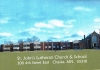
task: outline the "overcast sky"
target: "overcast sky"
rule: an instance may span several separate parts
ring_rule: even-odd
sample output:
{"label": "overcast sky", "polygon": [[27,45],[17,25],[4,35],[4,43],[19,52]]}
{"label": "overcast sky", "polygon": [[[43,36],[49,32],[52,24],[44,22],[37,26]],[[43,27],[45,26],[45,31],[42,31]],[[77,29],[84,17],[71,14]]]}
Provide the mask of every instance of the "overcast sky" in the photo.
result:
{"label": "overcast sky", "polygon": [[0,0],[0,39],[2,43],[5,40],[11,40],[15,42],[16,41],[19,39],[24,39],[24,40],[28,38],[33,38],[31,37],[35,36],[39,37],[41,41],[46,41],[47,39],[51,39],[54,41],[64,41],[71,40],[69,41],[75,40],[82,39],[84,34],[87,36],[88,35],[94,31],[98,32],[100,28],[100,1],[98,0]]}

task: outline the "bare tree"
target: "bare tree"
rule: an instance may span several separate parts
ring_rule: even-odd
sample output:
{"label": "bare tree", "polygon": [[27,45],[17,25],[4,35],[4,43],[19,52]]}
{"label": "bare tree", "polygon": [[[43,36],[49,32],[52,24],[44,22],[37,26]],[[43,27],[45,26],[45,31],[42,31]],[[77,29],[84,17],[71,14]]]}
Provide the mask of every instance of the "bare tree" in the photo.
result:
{"label": "bare tree", "polygon": [[31,38],[27,38],[27,40],[25,41],[30,42],[39,42],[40,40],[38,37],[34,36]]}
{"label": "bare tree", "polygon": [[52,40],[51,39],[47,39],[47,42],[52,42]]}
{"label": "bare tree", "polygon": [[32,39],[31,38],[27,38],[27,42],[32,42]]}
{"label": "bare tree", "polygon": [[23,39],[19,39],[18,42],[19,43],[23,43],[24,42]]}
{"label": "bare tree", "polygon": [[13,41],[9,40],[4,40],[4,44],[13,44]]}
{"label": "bare tree", "polygon": [[31,38],[33,42],[39,42],[40,40],[38,37],[34,36]]}
{"label": "bare tree", "polygon": [[19,39],[18,41],[19,45],[19,51],[23,51],[23,46],[24,40],[23,39]]}

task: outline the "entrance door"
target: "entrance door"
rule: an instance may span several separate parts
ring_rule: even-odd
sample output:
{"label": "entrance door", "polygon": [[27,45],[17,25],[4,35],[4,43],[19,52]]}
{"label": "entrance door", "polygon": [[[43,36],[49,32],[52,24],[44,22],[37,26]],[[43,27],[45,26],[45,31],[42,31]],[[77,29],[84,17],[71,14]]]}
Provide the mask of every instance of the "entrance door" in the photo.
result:
{"label": "entrance door", "polygon": [[94,43],[94,47],[96,47],[96,43]]}

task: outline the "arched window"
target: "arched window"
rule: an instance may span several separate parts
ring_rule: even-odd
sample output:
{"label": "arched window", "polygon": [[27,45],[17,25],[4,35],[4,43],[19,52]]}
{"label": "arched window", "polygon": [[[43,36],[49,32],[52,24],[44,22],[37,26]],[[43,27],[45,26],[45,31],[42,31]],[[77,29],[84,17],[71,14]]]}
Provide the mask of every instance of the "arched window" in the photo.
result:
{"label": "arched window", "polygon": [[96,36],[92,36],[92,42],[97,42],[97,37]]}

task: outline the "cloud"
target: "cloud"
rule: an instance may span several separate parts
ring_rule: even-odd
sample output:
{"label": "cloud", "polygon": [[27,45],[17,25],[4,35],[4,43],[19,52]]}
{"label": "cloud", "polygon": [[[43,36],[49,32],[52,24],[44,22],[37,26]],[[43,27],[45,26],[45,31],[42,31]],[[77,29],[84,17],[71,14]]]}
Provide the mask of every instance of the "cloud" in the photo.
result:
{"label": "cloud", "polygon": [[57,40],[57,38],[53,37],[49,37],[48,40],[55,41],[53,40]]}
{"label": "cloud", "polygon": [[0,24],[4,24],[8,23],[10,18],[4,18],[0,19]]}
{"label": "cloud", "polygon": [[56,42],[54,41],[61,41],[61,38],[50,37],[46,40],[48,41],[48,40]]}
{"label": "cloud", "polygon": [[65,28],[72,28],[74,26],[71,24],[69,25],[65,25]]}
{"label": "cloud", "polygon": [[73,19],[72,20],[68,20],[67,23],[70,24],[71,24],[77,20]]}
{"label": "cloud", "polygon": [[43,28],[54,28],[54,26],[53,25],[41,22],[37,22],[37,24],[36,22],[34,26],[36,27]]}
{"label": "cloud", "polygon": [[61,36],[59,35],[54,35],[53,38],[61,38]]}
{"label": "cloud", "polygon": [[100,23],[100,18],[97,18],[95,19],[94,20],[95,23]]}
{"label": "cloud", "polygon": [[2,32],[1,34],[0,32],[0,36],[5,37],[14,36],[10,33],[6,32]]}
{"label": "cloud", "polygon": [[96,30],[97,32],[97,28],[99,31],[100,27],[100,18],[96,18],[93,20],[95,24],[94,27]]}
{"label": "cloud", "polygon": [[25,36],[29,36],[30,35],[28,31],[22,31],[21,33],[20,31],[18,35]]}
{"label": "cloud", "polygon": [[61,20],[54,19],[50,20],[46,22],[39,22],[35,23],[34,27],[35,25],[35,27],[44,28],[51,28],[60,27],[64,27],[64,24],[62,20]]}
{"label": "cloud", "polygon": [[77,33],[71,35],[71,37],[74,37],[72,38],[77,37],[81,37],[85,35],[86,34],[82,31],[78,31]]}
{"label": "cloud", "polygon": [[18,35],[24,36],[28,36],[33,35],[41,31],[39,28],[35,28],[31,27],[32,28],[25,29],[27,30],[19,31]]}
{"label": "cloud", "polygon": [[100,29],[100,26],[99,25],[95,25],[94,28],[99,29]]}
{"label": "cloud", "polygon": [[99,29],[95,29],[96,32],[99,33]]}
{"label": "cloud", "polygon": [[56,19],[51,19],[53,20],[50,20],[46,22],[37,22],[33,25],[36,27],[41,28],[52,28],[59,27],[68,28],[72,28],[74,26],[71,24],[77,20],[68,20],[67,24],[65,23],[64,22],[64,21]]}
{"label": "cloud", "polygon": [[79,35],[77,34],[72,34],[71,37],[79,37]]}
{"label": "cloud", "polygon": [[64,27],[64,22],[62,20],[52,19],[54,20],[49,20],[48,23],[54,26],[59,27]]}
{"label": "cloud", "polygon": [[81,37],[85,35],[86,34],[82,31],[77,31],[79,32],[66,36],[63,37],[66,38],[70,38]]}
{"label": "cloud", "polygon": [[78,6],[79,7],[75,7],[74,10],[79,11],[87,11],[87,12],[91,11],[89,8]]}
{"label": "cloud", "polygon": [[36,28],[33,27],[26,29],[26,31],[33,32],[40,32],[41,31],[40,28]]}
{"label": "cloud", "polygon": [[[44,22],[37,22],[33,25],[33,27],[21,31],[19,31],[18,35],[20,35],[20,36],[25,36],[26,37],[26,36],[32,36],[32,35],[43,36],[43,37],[47,36],[48,38],[49,36],[53,38],[60,39],[63,37],[63,34],[67,33],[68,34],[68,31],[67,28],[72,28],[73,27],[73,24],[72,23],[75,22],[76,20],[72,19],[72,20],[68,20],[68,23],[62,20],[58,20],[58,19],[52,19],[52,20],[49,20]],[[48,28],[48,29],[47,29]],[[65,30],[64,29],[65,29]],[[64,31],[63,30],[64,30]],[[58,35],[59,34],[59,35]],[[62,36],[61,36],[62,35]]]}
{"label": "cloud", "polygon": [[84,36],[86,34],[82,31],[78,31],[77,34],[80,36]]}

